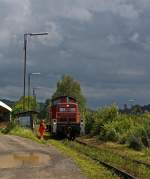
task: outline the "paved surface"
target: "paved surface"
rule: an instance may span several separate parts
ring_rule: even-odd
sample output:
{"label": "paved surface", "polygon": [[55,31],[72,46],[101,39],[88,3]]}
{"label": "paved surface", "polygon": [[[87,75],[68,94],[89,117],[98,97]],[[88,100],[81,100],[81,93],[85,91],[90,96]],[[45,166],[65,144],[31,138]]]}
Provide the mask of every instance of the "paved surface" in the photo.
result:
{"label": "paved surface", "polygon": [[30,140],[19,137],[6,135],[1,135],[0,138],[0,179],[55,179],[85,179],[79,168],[75,165],[73,161],[67,157],[61,154],[52,146],[45,146],[37,143]]}

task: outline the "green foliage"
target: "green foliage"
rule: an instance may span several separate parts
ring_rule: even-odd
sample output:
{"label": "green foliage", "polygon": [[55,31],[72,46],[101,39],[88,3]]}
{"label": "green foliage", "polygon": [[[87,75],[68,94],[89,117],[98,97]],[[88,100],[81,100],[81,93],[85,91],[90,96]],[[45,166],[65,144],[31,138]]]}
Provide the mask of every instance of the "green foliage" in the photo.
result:
{"label": "green foliage", "polygon": [[57,83],[57,87],[56,91],[53,95],[52,98],[58,97],[61,96],[71,96],[73,97],[78,101],[79,105],[80,111],[84,111],[86,102],[85,98],[82,93],[80,85],[80,83],[72,78],[72,77],[68,75],[64,75],[61,80],[60,79]]}
{"label": "green foliage", "polygon": [[46,99],[45,103],[44,104],[40,110],[40,113],[39,117],[40,119],[44,119],[48,122],[49,122],[48,119],[49,121],[48,113],[49,115],[48,111],[49,113],[48,109],[49,110],[51,103],[50,104],[50,99]]}
{"label": "green foliage", "polygon": [[37,141],[39,141],[36,136],[35,134],[34,136],[34,134],[30,129],[24,128],[17,126],[16,126],[10,130],[9,133],[9,134],[16,135],[27,138]]}
{"label": "green foliage", "polygon": [[106,129],[101,131],[103,132],[100,132],[99,136],[99,140],[100,139],[107,141],[114,141],[114,142],[118,141],[119,137],[119,133],[113,128],[104,128]]}
{"label": "green foliage", "polygon": [[107,123],[105,123],[103,127],[101,132],[99,134],[99,138],[107,141],[117,141],[121,143],[128,143],[130,147],[134,148],[134,145],[136,150],[138,149],[142,149],[142,146],[149,147],[150,145],[150,124],[148,119],[142,118],[138,116],[131,116],[127,115],[119,114],[117,118],[111,122]]}
{"label": "green foliage", "polygon": [[[146,126],[148,125],[143,124],[141,127],[141,125],[134,128],[129,137],[127,141],[130,147],[135,148],[133,149],[138,149],[138,147],[136,147],[139,146],[139,150],[143,148],[141,147],[150,147],[150,125]],[[138,144],[136,145],[138,146],[135,145],[135,146],[131,144],[135,144],[133,143]]]}
{"label": "green foliage", "polygon": [[112,106],[108,106],[98,109],[99,110],[95,112],[94,117],[95,121],[94,119],[94,125],[93,123],[92,128],[91,130],[93,135],[99,135],[101,131],[102,133],[104,124],[106,124],[110,122],[111,122],[117,118],[118,112],[118,107],[114,104],[110,105]]}
{"label": "green foliage", "polygon": [[[104,123],[104,125],[103,125],[101,133],[99,134],[101,139],[113,141],[119,141],[121,143],[125,143],[126,139],[127,141],[128,135],[129,135],[131,130],[133,129],[135,124],[134,123],[133,119],[129,116],[125,115],[122,115],[118,114],[118,117],[117,115],[115,119],[108,123]],[[113,133],[112,137],[110,134],[112,134]]]}
{"label": "green foliage", "polygon": [[31,96],[30,97],[26,96],[24,100],[24,98],[22,97],[18,100],[20,101],[17,101],[13,107],[13,111],[12,114],[14,115],[15,114],[23,111],[23,103],[25,99],[25,112],[26,111],[28,110],[28,99],[29,101],[29,110],[35,110],[37,109],[37,104],[35,98]]}
{"label": "green foliage", "polygon": [[93,114],[96,114],[92,111],[88,110],[85,112],[84,118],[85,116],[85,130],[86,134],[92,133],[91,132],[91,130],[93,126],[95,119],[95,115]]}
{"label": "green foliage", "polygon": [[112,104],[112,105],[104,107],[98,110],[99,117],[100,115],[102,119],[103,119],[104,123],[111,122],[117,117],[119,108],[118,107],[116,104]]}
{"label": "green foliage", "polygon": [[132,136],[130,136],[128,140],[129,147],[134,149],[137,150],[141,150],[143,147],[142,141],[141,141],[140,137]]}
{"label": "green foliage", "polygon": [[97,112],[95,115],[95,120],[92,127],[91,132],[92,135],[96,135],[100,133],[101,130],[102,132],[103,122],[103,118],[100,117],[102,116],[98,116]]}
{"label": "green foliage", "polygon": [[135,114],[130,115],[124,114],[119,114],[118,109],[118,107],[114,104],[110,105],[112,106],[108,106],[98,109],[98,110],[91,113],[88,112],[85,116],[86,118],[85,122],[86,130],[87,133],[93,135],[98,136],[98,139],[106,141],[113,141],[118,142],[124,144],[126,143],[131,147],[137,150],[139,150],[143,148],[144,147],[150,147],[150,114],[148,113],[135,115]]}

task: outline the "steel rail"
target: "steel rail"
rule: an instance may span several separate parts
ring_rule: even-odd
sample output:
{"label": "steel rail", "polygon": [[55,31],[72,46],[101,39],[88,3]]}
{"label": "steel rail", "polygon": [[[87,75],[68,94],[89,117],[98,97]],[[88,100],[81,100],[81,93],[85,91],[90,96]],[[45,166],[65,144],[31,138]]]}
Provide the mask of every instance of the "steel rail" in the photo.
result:
{"label": "steel rail", "polygon": [[[91,155],[85,154],[86,155],[89,157],[93,160],[101,164],[105,167],[111,170],[118,175],[118,176],[123,178],[124,179],[138,179],[138,178],[127,172],[112,165],[106,162],[100,160],[94,157],[89,156]],[[75,141],[80,144],[85,146],[89,146],[89,145],[83,142],[76,139]]]}

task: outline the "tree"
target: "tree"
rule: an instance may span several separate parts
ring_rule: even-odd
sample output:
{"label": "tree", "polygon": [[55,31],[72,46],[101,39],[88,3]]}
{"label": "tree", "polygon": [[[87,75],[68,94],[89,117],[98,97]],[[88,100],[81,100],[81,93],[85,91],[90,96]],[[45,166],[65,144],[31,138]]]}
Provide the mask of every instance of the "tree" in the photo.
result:
{"label": "tree", "polygon": [[131,109],[132,113],[135,114],[141,114],[142,113],[142,109],[140,105],[134,105]]}
{"label": "tree", "polygon": [[[35,98],[31,96],[30,95],[29,99],[27,95],[25,98],[25,111],[31,110],[35,110],[37,108],[37,104]],[[20,101],[17,101],[13,107],[13,114],[15,114],[23,111],[23,97],[22,97],[18,100]],[[28,108],[28,98],[30,102],[29,109]]]}
{"label": "tree", "polygon": [[62,76],[62,79],[57,82],[57,88],[55,93],[53,94],[52,99],[56,97],[63,96],[71,96],[75,98],[79,104],[79,107],[80,111],[84,111],[86,105],[86,101],[84,96],[83,95],[81,90],[80,83],[72,78],[72,77],[68,75],[66,75]]}
{"label": "tree", "polygon": [[48,117],[49,113],[50,107],[51,106],[50,99],[46,99],[45,103],[42,103],[42,106],[40,103],[41,107],[39,117],[46,120],[47,122],[49,119],[49,115]]}

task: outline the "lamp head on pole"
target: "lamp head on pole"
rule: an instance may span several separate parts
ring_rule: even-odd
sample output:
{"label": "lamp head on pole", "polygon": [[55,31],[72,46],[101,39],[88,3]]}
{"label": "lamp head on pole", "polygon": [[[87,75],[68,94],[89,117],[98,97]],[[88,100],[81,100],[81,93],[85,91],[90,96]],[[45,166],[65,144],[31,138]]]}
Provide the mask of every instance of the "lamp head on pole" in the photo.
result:
{"label": "lamp head on pole", "polygon": [[34,72],[36,73],[29,73],[32,75],[40,75],[42,73],[38,72]]}
{"label": "lamp head on pole", "polygon": [[27,33],[27,35],[34,36],[47,35],[48,35],[48,32],[44,32],[42,33]]}
{"label": "lamp head on pole", "polygon": [[30,72],[32,73],[28,73],[28,76],[35,75],[40,75],[42,73],[38,72],[32,72],[34,73]]}

